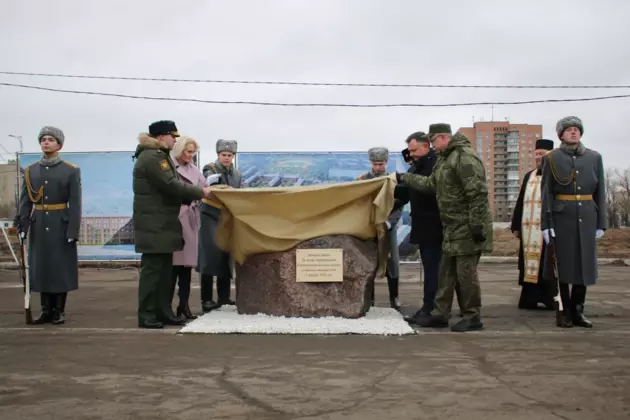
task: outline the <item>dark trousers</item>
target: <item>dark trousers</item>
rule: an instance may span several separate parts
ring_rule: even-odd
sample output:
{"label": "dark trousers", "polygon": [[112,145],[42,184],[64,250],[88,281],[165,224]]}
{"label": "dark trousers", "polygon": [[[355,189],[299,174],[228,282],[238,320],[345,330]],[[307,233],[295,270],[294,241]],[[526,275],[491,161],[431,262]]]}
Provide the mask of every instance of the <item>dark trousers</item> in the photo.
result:
{"label": "dark trousers", "polygon": [[[217,279],[217,288],[218,302],[222,303],[227,302],[230,298],[231,288],[231,282],[229,277],[219,276]],[[201,275],[201,298],[202,302],[209,302],[213,300],[213,282],[214,276],[210,275]]]}
{"label": "dark trousers", "polygon": [[441,244],[431,244],[429,245],[420,245],[419,249],[424,271],[423,304],[422,308],[424,312],[429,313],[434,309],[435,301],[439,278],[440,262],[442,255],[442,248]]}
{"label": "dark trousers", "polygon": [[192,267],[180,266],[173,266],[172,275],[172,281],[173,291],[172,296],[174,293],[174,288],[177,283],[178,288],[179,306],[185,306],[188,302],[190,296],[191,286],[192,271]]}
{"label": "dark trousers", "polygon": [[559,285],[561,298],[562,300],[564,312],[566,317],[574,317],[578,312],[582,313],[586,295],[587,287],[583,285],[573,285],[570,291],[569,288],[569,284],[560,282]]}
{"label": "dark trousers", "polygon": [[172,274],[172,253],[165,254],[142,254],[141,259],[139,284],[138,295],[138,309],[137,313],[139,321],[152,321],[175,317],[171,305],[174,282]]}

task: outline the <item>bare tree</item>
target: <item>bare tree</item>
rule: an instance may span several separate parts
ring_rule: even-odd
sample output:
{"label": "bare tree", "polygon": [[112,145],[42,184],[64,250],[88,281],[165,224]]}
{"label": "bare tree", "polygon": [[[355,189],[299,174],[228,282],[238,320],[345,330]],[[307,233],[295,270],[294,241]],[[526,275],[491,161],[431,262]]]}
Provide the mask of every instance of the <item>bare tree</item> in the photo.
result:
{"label": "bare tree", "polygon": [[605,175],[606,203],[607,208],[608,224],[609,228],[615,228],[619,226],[620,213],[618,195],[619,184],[618,177],[615,170],[611,168],[607,168]]}
{"label": "bare tree", "polygon": [[615,170],[618,185],[617,192],[618,193],[617,200],[619,203],[618,207],[620,212],[621,224],[624,226],[630,226],[630,168],[623,171]]}

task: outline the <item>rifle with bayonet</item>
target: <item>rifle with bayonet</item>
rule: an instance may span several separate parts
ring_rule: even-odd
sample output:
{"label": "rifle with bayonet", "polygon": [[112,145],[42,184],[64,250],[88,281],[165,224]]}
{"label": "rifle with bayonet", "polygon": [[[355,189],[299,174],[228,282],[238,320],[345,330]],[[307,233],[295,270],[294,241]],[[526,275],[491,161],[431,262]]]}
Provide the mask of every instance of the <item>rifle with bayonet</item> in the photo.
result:
{"label": "rifle with bayonet", "polygon": [[552,279],[556,293],[554,297],[554,303],[556,318],[556,325],[561,328],[564,324],[564,311],[559,281],[558,268],[555,243],[555,235],[554,237],[550,231],[549,238],[549,242],[547,245],[548,260],[552,266],[552,274],[551,272]]}
{"label": "rifle with bayonet", "polygon": [[23,287],[24,299],[25,321],[27,325],[33,324],[32,314],[30,305],[31,293],[28,259],[28,255],[26,243],[26,235],[23,235],[18,228],[17,231],[20,244],[20,268]]}

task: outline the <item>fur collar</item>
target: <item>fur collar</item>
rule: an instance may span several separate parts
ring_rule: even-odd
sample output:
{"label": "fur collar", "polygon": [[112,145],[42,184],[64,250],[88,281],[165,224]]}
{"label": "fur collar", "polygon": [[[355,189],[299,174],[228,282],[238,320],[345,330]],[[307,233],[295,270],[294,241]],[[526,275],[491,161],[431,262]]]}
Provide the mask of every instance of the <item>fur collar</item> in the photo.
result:
{"label": "fur collar", "polygon": [[139,145],[147,149],[167,149],[168,151],[168,146],[163,142],[154,137],[151,136],[147,133],[140,133],[139,138],[138,136]]}

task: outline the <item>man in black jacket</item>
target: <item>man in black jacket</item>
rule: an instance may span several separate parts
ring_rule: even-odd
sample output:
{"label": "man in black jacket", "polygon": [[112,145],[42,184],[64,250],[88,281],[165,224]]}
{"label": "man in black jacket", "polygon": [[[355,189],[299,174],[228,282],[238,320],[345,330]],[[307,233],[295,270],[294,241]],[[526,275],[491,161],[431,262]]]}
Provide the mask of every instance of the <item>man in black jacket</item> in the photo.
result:
{"label": "man in black jacket", "polygon": [[[411,227],[410,242],[419,246],[420,255],[424,270],[424,287],[423,306],[412,316],[406,317],[407,322],[413,322],[420,317],[427,316],[434,307],[434,301],[438,283],[440,261],[442,254],[442,227],[435,192],[428,193],[422,192],[409,188],[405,185],[397,185],[395,193],[396,203],[394,208],[400,208],[410,201],[411,205]],[[421,175],[428,176],[432,173],[437,159],[437,154],[429,145],[428,136],[423,132],[412,133],[406,140],[408,153],[413,159],[413,164],[409,167],[409,172]]]}

